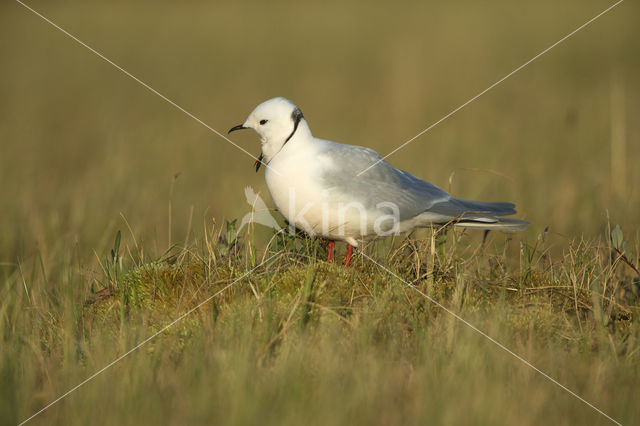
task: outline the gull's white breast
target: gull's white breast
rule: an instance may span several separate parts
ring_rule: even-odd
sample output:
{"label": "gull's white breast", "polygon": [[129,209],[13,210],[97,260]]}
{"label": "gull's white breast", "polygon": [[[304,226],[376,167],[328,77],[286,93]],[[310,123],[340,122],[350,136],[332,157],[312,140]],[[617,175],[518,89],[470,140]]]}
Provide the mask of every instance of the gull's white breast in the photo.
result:
{"label": "gull's white breast", "polygon": [[358,200],[347,199],[337,186],[328,186],[323,178],[324,174],[334,169],[331,157],[323,152],[325,141],[313,138],[309,140],[296,140],[289,143],[270,161],[265,176],[267,185],[273,200],[281,214],[292,224],[312,235],[320,235],[326,238],[345,241],[357,247],[359,241],[373,231],[373,223],[380,213],[373,211],[363,211]]}

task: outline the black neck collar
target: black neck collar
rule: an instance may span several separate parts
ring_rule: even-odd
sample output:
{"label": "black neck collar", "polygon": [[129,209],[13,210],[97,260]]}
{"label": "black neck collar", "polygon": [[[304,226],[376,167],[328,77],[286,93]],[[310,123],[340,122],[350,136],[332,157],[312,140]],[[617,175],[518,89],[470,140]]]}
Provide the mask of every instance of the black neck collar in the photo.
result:
{"label": "black neck collar", "polygon": [[291,118],[294,123],[294,127],[290,135],[288,136],[283,145],[287,143],[292,137],[295,133],[296,132],[300,122],[304,117],[300,109],[296,107],[292,114]]}

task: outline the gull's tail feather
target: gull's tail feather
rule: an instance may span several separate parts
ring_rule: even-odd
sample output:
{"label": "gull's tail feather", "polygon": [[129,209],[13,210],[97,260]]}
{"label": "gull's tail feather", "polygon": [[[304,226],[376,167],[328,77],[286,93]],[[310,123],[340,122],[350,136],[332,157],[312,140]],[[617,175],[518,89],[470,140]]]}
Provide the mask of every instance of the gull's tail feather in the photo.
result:
{"label": "gull's tail feather", "polygon": [[480,229],[495,230],[516,231],[525,229],[530,223],[524,220],[502,217],[515,214],[516,212],[514,204],[506,202],[488,202],[464,200],[453,197],[446,201],[435,204],[428,211],[451,219],[449,221],[457,227]]}
{"label": "gull's tail feather", "polygon": [[[463,219],[453,224],[457,227],[476,229],[511,231],[520,231],[526,229],[530,222],[524,220],[509,218],[504,218],[483,218],[484,220],[479,219],[475,220]],[[488,220],[493,220],[492,222],[488,222]]]}
{"label": "gull's tail feather", "polygon": [[458,199],[453,200],[453,202],[461,206],[465,211],[480,214],[486,214],[490,216],[507,216],[516,214],[515,206],[513,203],[505,202],[491,202],[473,201]]}

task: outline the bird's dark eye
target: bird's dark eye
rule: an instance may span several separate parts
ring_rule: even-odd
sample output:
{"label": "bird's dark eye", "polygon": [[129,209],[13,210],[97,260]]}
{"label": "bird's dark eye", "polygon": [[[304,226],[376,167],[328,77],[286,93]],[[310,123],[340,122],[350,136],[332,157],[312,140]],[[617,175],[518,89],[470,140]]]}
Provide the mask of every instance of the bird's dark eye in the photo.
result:
{"label": "bird's dark eye", "polygon": [[262,125],[266,124],[268,121],[269,120],[264,119],[262,120],[260,120],[259,124]]}

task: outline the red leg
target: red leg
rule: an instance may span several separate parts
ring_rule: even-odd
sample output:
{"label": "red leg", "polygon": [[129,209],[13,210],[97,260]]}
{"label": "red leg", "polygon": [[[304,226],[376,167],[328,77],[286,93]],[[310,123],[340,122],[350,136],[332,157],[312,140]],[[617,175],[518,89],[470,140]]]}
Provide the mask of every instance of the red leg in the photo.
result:
{"label": "red leg", "polygon": [[347,253],[346,257],[345,266],[347,269],[350,265],[350,262],[353,250],[353,246],[349,244],[347,244]]}
{"label": "red leg", "polygon": [[328,251],[327,262],[329,263],[332,261],[333,257],[334,248],[335,242],[333,241],[329,241],[328,246]]}

